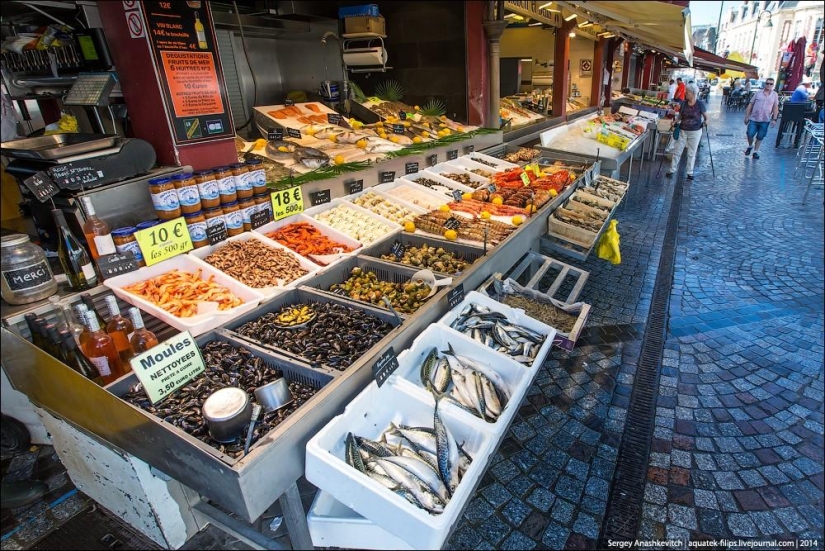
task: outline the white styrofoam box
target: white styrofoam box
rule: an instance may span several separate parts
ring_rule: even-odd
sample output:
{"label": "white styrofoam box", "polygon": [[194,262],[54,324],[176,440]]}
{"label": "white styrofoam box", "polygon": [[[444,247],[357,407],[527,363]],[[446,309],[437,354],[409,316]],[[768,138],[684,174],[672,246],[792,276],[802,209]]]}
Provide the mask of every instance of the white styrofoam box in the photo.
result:
{"label": "white styrofoam box", "polygon": [[390,195],[386,194],[379,190],[373,188],[369,188],[357,193],[345,196],[343,199],[349,203],[350,203],[370,211],[392,222],[393,220],[379,213],[355,203],[357,199],[369,193],[372,193],[390,203],[407,209],[416,215],[428,212],[426,209],[404,201]]}
{"label": "white styrofoam box", "polygon": [[445,176],[446,173],[455,173],[463,175],[466,174],[471,181],[475,182],[479,185],[489,185],[489,180],[478,175],[468,172],[462,168],[458,168],[448,162],[444,162],[428,168],[423,172],[428,172],[434,174],[451,183],[451,187],[458,189],[466,188],[466,190],[474,191],[477,187],[468,186]]}
{"label": "white styrofoam box", "polygon": [[[469,157],[460,157],[454,160],[448,161],[444,164],[458,168],[469,172],[473,170],[479,169],[491,174],[495,174],[504,171],[504,169],[496,167],[496,168],[485,165],[474,161]],[[484,179],[489,183],[489,179],[479,174],[476,175]]]}
{"label": "white styrofoam box", "polygon": [[632,116],[637,116],[640,112],[636,109],[631,108],[623,105],[619,108],[619,112],[623,114],[626,114]]}
{"label": "white styrofoam box", "polygon": [[[533,331],[547,336],[541,346],[531,366],[524,366],[535,372],[543,363],[551,347],[556,333],[555,329],[525,314],[523,310],[512,308],[476,291],[470,291],[462,302],[444,315],[438,322],[450,331],[459,334],[463,334],[449,327],[453,322],[470,303],[474,303],[504,314],[510,322],[523,326]],[[511,359],[509,355],[493,351],[499,355]]]}
{"label": "white styrofoam box", "polygon": [[491,459],[495,437],[490,433],[466,422],[466,416],[459,416],[454,408],[439,409],[443,422],[457,442],[462,445],[473,461],[443,512],[438,515],[431,515],[347,464],[345,460],[345,439],[348,433],[376,440],[392,423],[413,426],[433,426],[434,407],[404,390],[387,383],[379,388],[374,381],[346,407],[343,414],[336,416],[307,443],[306,479],[318,488],[327,492],[344,505],[416,548],[425,549],[440,549],[464,507],[472,497],[476,485]]}
{"label": "white styrofoam box", "polygon": [[[372,188],[395,199],[428,211],[437,209],[440,206],[452,201],[452,198],[422,186],[416,185],[411,181],[407,179],[396,179],[395,181],[385,184],[378,185]],[[418,199],[402,199],[408,193],[414,193]]]}
{"label": "white styrofoam box", "polygon": [[[188,331],[195,337],[213,329],[255,308],[264,297],[261,293],[252,289],[205,263],[189,255],[180,255],[148,267],[143,267],[136,271],[114,277],[104,281],[104,285],[111,289],[116,296],[148,313],[180,331]],[[123,289],[123,288],[161,275],[175,269],[196,273],[201,269],[201,278],[205,280],[214,275],[214,282],[225,287],[245,302],[239,306],[226,310],[219,310],[186,318],[177,317],[148,301]]]}
{"label": "white styrofoam box", "polygon": [[188,253],[213,269],[221,271],[207,262],[206,258],[217,251],[230,242],[256,240],[273,249],[283,250],[298,261],[301,268],[307,271],[305,275],[282,285],[257,288],[249,287],[255,291],[261,293],[265,299],[272,298],[285,290],[294,288],[298,285],[309,279],[321,271],[321,267],[279,243],[255,232],[245,232],[217,244],[192,250]]}
{"label": "white styrofoam box", "polygon": [[[402,229],[401,225],[387,220],[368,210],[356,205],[350,203],[338,197],[327,203],[305,210],[304,214],[311,217],[321,226],[327,227],[335,230],[361,242],[365,245],[369,245],[383,241],[397,234]],[[330,224],[316,218],[317,215],[338,206],[342,206],[360,213],[386,227],[387,231],[384,235],[374,241],[368,243],[363,240],[334,227]]]}
{"label": "white styrofoam box", "polygon": [[351,247],[353,250],[349,252],[336,254],[334,260],[332,255],[326,255],[328,261],[326,264],[316,263],[320,265],[322,271],[331,266],[349,257],[357,254],[362,250],[363,244],[359,241],[345,234],[319,222],[315,219],[302,213],[276,221],[271,222],[252,231],[279,244],[278,242],[266,235],[292,223],[308,223],[335,242]]}
{"label": "white styrofoam box", "polygon": [[[480,152],[472,152],[467,156],[472,159],[481,159],[490,163],[497,165],[500,169],[505,170],[518,167],[518,164],[509,162]],[[483,166],[487,166],[482,164]]]}
{"label": "white styrofoam box", "polygon": [[[474,191],[474,189],[467,186],[463,185],[456,181],[442,176],[439,173],[431,171],[439,165],[436,165],[436,167],[432,167],[414,174],[406,175],[401,178],[403,180],[408,180],[414,182],[422,178],[427,178],[447,187],[454,190],[459,190],[463,192],[467,192]],[[442,196],[441,193],[430,189],[425,186],[418,184],[421,187]]]}
{"label": "white styrofoam box", "polygon": [[576,198],[580,198],[597,204],[608,209],[606,212],[609,212],[616,206],[617,202],[592,194],[582,190],[583,189],[578,189],[571,195],[570,199],[573,200]]}
{"label": "white styrofoam box", "polygon": [[307,515],[307,522],[313,545],[317,547],[335,547],[349,549],[387,549],[410,550],[414,548],[391,533],[347,507],[323,490],[318,490]]}
{"label": "white styrofoam box", "polygon": [[496,433],[502,435],[506,431],[522,400],[532,380],[531,373],[527,367],[508,358],[504,359],[489,348],[463,335],[457,335],[444,331],[442,326],[432,324],[415,339],[410,348],[405,350],[398,355],[399,367],[387,381],[402,388],[409,388],[411,392],[430,402],[434,399],[431,392],[423,387],[420,378],[420,368],[432,348],[436,347],[439,352],[448,350],[451,344],[455,354],[469,358],[499,374],[506,385],[510,397],[499,418],[493,423],[489,423],[459,408],[457,414],[467,416],[470,422],[493,426]]}

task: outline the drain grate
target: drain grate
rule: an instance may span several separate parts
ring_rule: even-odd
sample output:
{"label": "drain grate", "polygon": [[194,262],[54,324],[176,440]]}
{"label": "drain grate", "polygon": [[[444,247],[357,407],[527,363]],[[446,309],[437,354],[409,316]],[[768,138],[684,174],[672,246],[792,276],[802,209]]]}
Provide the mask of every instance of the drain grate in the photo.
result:
{"label": "drain grate", "polygon": [[655,407],[658,390],[661,363],[666,334],[667,312],[672,283],[678,225],[683,194],[684,178],[680,178],[674,189],[650,310],[648,314],[642,346],[627,414],[624,433],[621,442],[598,548],[608,548],[607,541],[635,540],[638,532],[648,464],[648,459],[654,427]]}
{"label": "drain grate", "polygon": [[55,550],[78,549],[101,551],[114,550],[124,551],[129,550],[152,550],[161,548],[112,516],[107,514],[98,507],[92,507],[78,514],[63,524],[55,531],[41,539],[28,549],[35,550]]}

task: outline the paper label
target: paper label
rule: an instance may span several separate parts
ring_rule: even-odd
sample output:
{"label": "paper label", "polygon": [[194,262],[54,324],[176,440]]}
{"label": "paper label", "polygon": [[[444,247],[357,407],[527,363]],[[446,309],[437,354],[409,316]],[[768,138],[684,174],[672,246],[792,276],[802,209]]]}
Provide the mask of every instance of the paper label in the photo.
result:
{"label": "paper label", "polygon": [[304,200],[300,186],[293,187],[271,193],[271,198],[273,209],[274,220],[278,220],[304,211]]}
{"label": "paper label", "polygon": [[529,186],[530,184],[530,180],[529,176],[527,172],[522,172],[520,176],[520,177],[522,181],[525,186]]}
{"label": "paper label", "polygon": [[90,357],[89,359],[96,367],[101,376],[107,376],[111,375],[111,370],[108,361],[107,357],[103,356],[99,357]]}
{"label": "paper label", "polygon": [[201,352],[190,333],[186,331],[165,341],[143,353],[138,355],[131,359],[131,366],[152,403],[156,403],[186,384],[196,376],[204,371],[205,367]]}
{"label": "paper label", "polygon": [[134,233],[147,267],[167,259],[189,251],[193,249],[192,240],[187,226],[183,216]]}
{"label": "paper label", "polygon": [[94,236],[94,242],[97,250],[100,256],[104,255],[113,254],[117,251],[112,237],[109,233],[108,235],[98,236]]}
{"label": "paper label", "polygon": [[96,280],[97,276],[92,263],[88,263],[80,267],[88,283],[92,284]]}

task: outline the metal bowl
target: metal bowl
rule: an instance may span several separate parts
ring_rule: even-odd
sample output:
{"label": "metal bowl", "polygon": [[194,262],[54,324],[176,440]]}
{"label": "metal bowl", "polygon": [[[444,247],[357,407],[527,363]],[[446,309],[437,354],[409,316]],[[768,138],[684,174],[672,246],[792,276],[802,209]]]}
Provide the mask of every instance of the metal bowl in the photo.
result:
{"label": "metal bowl", "polygon": [[255,389],[255,396],[258,402],[264,409],[267,413],[273,411],[280,409],[290,404],[294,399],[289,389],[287,381],[283,377]]}
{"label": "metal bowl", "polygon": [[207,424],[210,436],[216,441],[222,443],[232,442],[242,435],[244,429],[250,422],[252,410],[252,404],[249,396],[244,390],[234,387],[225,387],[211,394],[205,401],[202,408],[203,417]]}

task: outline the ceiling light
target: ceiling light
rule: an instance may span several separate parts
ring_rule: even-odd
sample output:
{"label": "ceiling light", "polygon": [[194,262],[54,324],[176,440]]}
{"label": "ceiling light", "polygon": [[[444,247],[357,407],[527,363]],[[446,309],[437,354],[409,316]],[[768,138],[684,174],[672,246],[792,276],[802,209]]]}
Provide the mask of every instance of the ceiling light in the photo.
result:
{"label": "ceiling light", "polygon": [[544,9],[549,7],[554,3],[552,2],[547,2],[538,7],[539,10]]}
{"label": "ceiling light", "polygon": [[565,21],[571,21],[571,20],[576,18],[577,16],[578,15],[574,13],[564,18]]}
{"label": "ceiling light", "polygon": [[515,14],[512,13],[505,15],[504,18],[512,18],[519,17]]}
{"label": "ceiling light", "polygon": [[530,62],[532,61],[532,58],[521,58],[520,61],[523,62],[527,61]]}
{"label": "ceiling light", "polygon": [[527,25],[531,27],[541,26],[543,24],[540,22],[537,22]]}
{"label": "ceiling light", "polygon": [[593,23],[588,21],[586,21],[582,23],[579,23],[578,27],[581,28],[583,28],[593,26]]}
{"label": "ceiling light", "polygon": [[576,33],[571,31],[569,34],[569,37],[574,38],[576,37]]}

